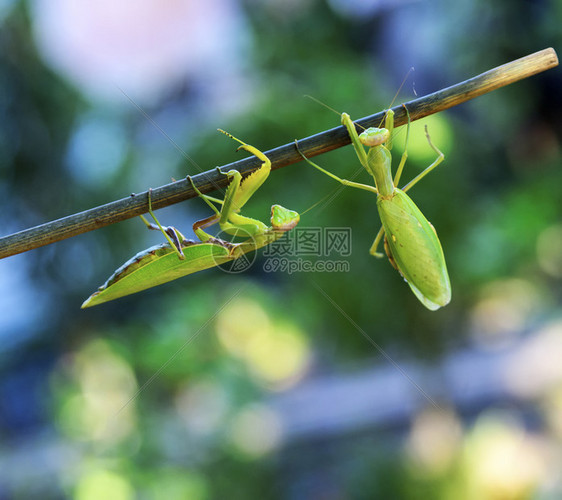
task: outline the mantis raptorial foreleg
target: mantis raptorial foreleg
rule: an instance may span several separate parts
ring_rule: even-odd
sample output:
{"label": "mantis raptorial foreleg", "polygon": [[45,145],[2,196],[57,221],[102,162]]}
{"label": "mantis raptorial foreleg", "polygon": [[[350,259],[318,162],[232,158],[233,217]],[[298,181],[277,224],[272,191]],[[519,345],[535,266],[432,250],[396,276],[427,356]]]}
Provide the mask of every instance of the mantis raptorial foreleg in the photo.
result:
{"label": "mantis raptorial foreleg", "polygon": [[[225,173],[217,169],[228,177],[230,181],[223,200],[210,197],[201,193],[194,184],[192,178],[188,177],[194,189],[198,194],[214,211],[215,215],[194,223],[193,229],[198,238],[202,241],[207,241],[214,237],[202,230],[218,222],[223,231],[230,235],[237,236],[251,237],[262,233],[267,230],[267,226],[259,220],[243,216],[238,213],[245,204],[269,176],[271,169],[271,163],[267,157],[255,147],[247,144],[221,129],[218,130],[242,145],[238,149],[244,149],[262,160],[260,167],[244,179],[239,171],[231,170]],[[211,202],[222,204],[220,212]]]}

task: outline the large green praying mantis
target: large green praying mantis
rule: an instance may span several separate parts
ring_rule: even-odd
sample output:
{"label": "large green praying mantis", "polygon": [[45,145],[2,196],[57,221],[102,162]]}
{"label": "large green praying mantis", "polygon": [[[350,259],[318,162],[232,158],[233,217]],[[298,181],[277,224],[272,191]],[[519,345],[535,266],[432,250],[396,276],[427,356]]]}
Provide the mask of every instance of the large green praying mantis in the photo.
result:
{"label": "large green praying mantis", "polygon": [[[225,173],[230,181],[223,200],[202,194],[188,175],[195,192],[214,210],[214,215],[193,224],[193,229],[200,241],[187,240],[175,227],[163,227],[153,213],[151,205],[151,191],[148,192],[149,212],[156,224],[149,223],[142,215],[141,218],[148,228],[160,230],[168,242],[154,246],[138,253],[115,271],[105,283],[82,304],[82,308],[90,307],[150,288],[202,270],[214,267],[238,258],[249,252],[256,250],[275,241],[298,224],[300,217],[298,213],[275,204],[271,209],[271,227],[260,221],[239,214],[240,210],[265,181],[271,170],[271,162],[262,152],[220,129],[218,130],[241,144],[238,149],[244,149],[259,158],[262,162],[259,168],[243,179],[239,171],[231,170]],[[211,236],[202,229],[218,223],[223,231],[229,235],[247,238],[239,243],[233,243]],[[219,211],[215,204],[222,206]]]}
{"label": "large green praying mantis", "polygon": [[[369,251],[373,256],[382,257],[377,248],[383,236],[385,250],[391,264],[398,270],[422,304],[432,311],[448,304],[451,298],[451,287],[442,248],[435,230],[406,192],[443,161],[445,155],[432,143],[426,127],[426,135],[429,145],[437,154],[436,160],[401,189],[397,188],[407,157],[406,148],[402,156],[394,178],[391,171],[391,141],[394,124],[394,114],[392,110],[387,110],[384,128],[371,127],[358,135],[355,125],[347,113],[341,113],[341,122],[347,129],[356,153],[362,165],[374,178],[375,186],[355,182],[343,179],[315,164],[299,151],[302,157],[315,168],[346,186],[369,191],[377,195],[377,206],[382,225]],[[410,120],[407,108],[403,106],[408,116],[406,140],[407,145],[409,134]]]}

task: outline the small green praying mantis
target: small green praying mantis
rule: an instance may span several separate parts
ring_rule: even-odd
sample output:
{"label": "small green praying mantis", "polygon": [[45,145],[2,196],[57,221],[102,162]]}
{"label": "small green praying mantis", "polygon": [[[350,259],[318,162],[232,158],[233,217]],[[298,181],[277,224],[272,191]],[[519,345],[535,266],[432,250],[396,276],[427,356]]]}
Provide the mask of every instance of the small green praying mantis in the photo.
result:
{"label": "small green praying mantis", "polygon": [[[147,289],[199,271],[221,265],[274,242],[298,224],[300,217],[298,213],[275,204],[271,209],[271,223],[269,227],[261,221],[240,215],[240,210],[265,181],[271,170],[271,162],[262,152],[220,129],[218,130],[241,144],[238,149],[243,149],[253,154],[263,162],[259,168],[243,179],[240,171],[232,170],[224,173],[217,167],[218,171],[228,176],[230,181],[223,200],[202,194],[194,184],[190,176],[187,176],[196,192],[214,211],[214,215],[193,224],[193,229],[200,241],[187,240],[174,226],[163,227],[152,211],[150,189],[148,193],[149,212],[156,224],[149,223],[142,215],[141,218],[148,228],[160,230],[168,242],[141,251],[116,270],[105,283],[82,304],[82,308],[90,307]],[[202,229],[217,223],[229,235],[248,238],[239,243],[233,243],[211,236]],[[214,204],[222,206],[220,212]]]}
{"label": "small green praying mantis", "polygon": [[[377,206],[382,225],[369,251],[374,256],[383,258],[383,254],[377,252],[377,248],[384,234],[384,247],[390,262],[399,272],[407,282],[413,292],[423,305],[432,311],[448,304],[451,298],[451,287],[442,248],[434,228],[406,193],[410,189],[444,160],[444,155],[432,142],[426,127],[425,131],[429,145],[437,154],[436,160],[401,189],[397,188],[407,157],[406,148],[402,156],[394,178],[391,171],[391,141],[394,124],[394,112],[389,109],[386,114],[384,128],[371,127],[358,135],[355,125],[347,113],[341,113],[341,122],[347,129],[356,153],[362,165],[374,178],[375,186],[350,181],[339,177],[309,160],[298,148],[298,144],[295,140],[298,151],[307,162],[322,172],[346,186],[369,191],[377,195]],[[406,140],[407,145],[409,135],[410,119],[408,109],[403,105],[408,117]]]}

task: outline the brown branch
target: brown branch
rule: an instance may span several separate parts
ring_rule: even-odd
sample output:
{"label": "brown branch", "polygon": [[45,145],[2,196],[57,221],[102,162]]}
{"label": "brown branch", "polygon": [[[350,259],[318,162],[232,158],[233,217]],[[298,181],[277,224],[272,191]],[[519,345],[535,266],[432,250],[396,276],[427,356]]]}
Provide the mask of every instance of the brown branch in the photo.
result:
{"label": "brown branch", "polygon": [[[146,213],[148,211],[147,192],[138,194],[0,238],[0,259],[90,231]],[[557,66],[558,60],[556,53],[551,47],[500,66],[460,83],[406,103],[412,121],[428,116],[523,79]],[[351,142],[345,128],[341,126],[317,134],[298,141],[300,150],[309,158],[341,147]],[[197,196],[189,182],[184,179],[152,190],[152,205],[156,210]],[[272,163],[272,169],[284,167],[302,160],[293,142],[265,152]],[[201,192],[206,193],[226,185],[228,179],[214,169],[191,177]],[[251,157],[220,167],[224,172],[234,168],[246,174],[259,166],[260,162],[257,158]],[[356,122],[361,127],[377,126],[384,115],[384,111],[361,119]],[[395,126],[405,125],[406,121],[406,113],[401,105],[394,108],[395,114]]]}

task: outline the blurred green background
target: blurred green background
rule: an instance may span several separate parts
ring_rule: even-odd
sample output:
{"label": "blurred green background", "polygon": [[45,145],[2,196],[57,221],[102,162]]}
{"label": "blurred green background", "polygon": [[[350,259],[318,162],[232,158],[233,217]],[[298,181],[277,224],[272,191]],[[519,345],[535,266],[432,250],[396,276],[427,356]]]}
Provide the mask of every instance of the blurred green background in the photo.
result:
{"label": "blurred green background", "polygon": [[[123,261],[163,238],[132,220],[0,261],[0,499],[373,499],[562,499],[562,314],[562,202],[560,69],[555,69],[426,119],[433,141],[446,153],[445,162],[410,193],[437,230],[444,248],[453,289],[452,304],[434,313],[424,309],[388,262],[371,258],[367,252],[380,225],[373,195],[348,189],[303,215],[301,228],[350,228],[352,249],[348,272],[265,272],[263,254],[245,274],[228,274],[216,268],[86,311],[79,306]],[[402,103],[562,41],[562,1],[258,0],[76,2],[71,0],[2,0],[0,6],[0,234],[9,234],[239,159],[235,143],[215,132],[220,126],[264,151],[337,125],[339,117],[305,97],[306,93],[357,119],[388,107],[410,67],[415,67],[396,100]],[[302,162],[274,172],[244,211],[266,222],[273,202],[304,212],[340,186]],[[192,237],[191,222],[209,215],[208,206],[196,199],[158,212],[160,220]],[[418,122],[413,127],[404,181],[414,176],[434,159]],[[316,158],[317,163],[345,178],[359,167],[350,147]],[[158,130],[130,101],[142,108],[163,130]],[[396,158],[406,134],[397,135]]]}

